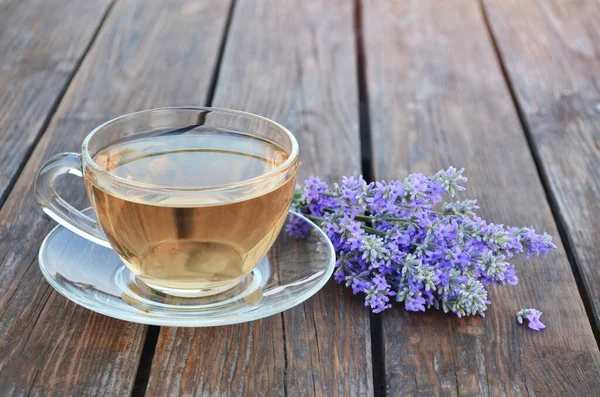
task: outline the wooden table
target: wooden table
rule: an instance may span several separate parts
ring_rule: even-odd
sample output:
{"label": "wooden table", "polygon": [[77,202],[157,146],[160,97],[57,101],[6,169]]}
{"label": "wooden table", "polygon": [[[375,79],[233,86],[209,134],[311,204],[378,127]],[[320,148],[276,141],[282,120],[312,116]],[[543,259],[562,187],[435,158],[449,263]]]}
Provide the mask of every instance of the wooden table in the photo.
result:
{"label": "wooden table", "polygon": [[[320,395],[577,396],[600,395],[600,352],[598,347],[600,299],[600,2],[593,0],[185,0],[0,0],[0,395],[289,395]],[[43,162],[56,153],[77,150],[86,134],[102,122],[121,114],[147,108],[195,104],[241,109],[267,116],[289,127],[301,143],[301,178],[318,173],[330,182],[346,174],[363,174],[369,179],[402,179],[408,172],[431,172],[450,165],[467,167],[469,196],[480,200],[482,217],[499,223],[531,225],[554,236],[559,249],[542,259],[516,261],[520,282],[516,287],[492,288],[488,317],[459,319],[436,312],[408,313],[400,307],[372,316],[359,298],[331,282],[312,299],[277,316],[236,326],[191,329],[150,327],[111,319],[75,305],[51,289],[38,270],[37,253],[42,239],[55,224],[39,212],[32,193],[34,177]],[[516,323],[515,314],[522,307],[540,308],[548,328],[538,334]],[[80,180],[67,180],[63,189],[66,199],[82,207],[86,204]]]}

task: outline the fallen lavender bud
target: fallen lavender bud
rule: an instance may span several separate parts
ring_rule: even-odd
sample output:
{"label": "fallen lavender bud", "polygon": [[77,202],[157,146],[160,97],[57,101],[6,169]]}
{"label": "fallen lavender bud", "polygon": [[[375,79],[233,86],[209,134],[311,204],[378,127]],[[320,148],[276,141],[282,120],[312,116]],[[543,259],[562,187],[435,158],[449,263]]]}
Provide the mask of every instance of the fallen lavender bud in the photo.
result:
{"label": "fallen lavender bud", "polygon": [[538,331],[547,327],[540,321],[540,317],[543,313],[536,309],[521,309],[517,314],[517,320],[519,324],[523,324],[524,318],[528,320],[528,328]]}
{"label": "fallen lavender bud", "polygon": [[[508,260],[516,253],[525,251],[527,255],[546,253],[555,247],[548,234],[537,235],[533,228],[518,228],[488,223],[476,216],[477,205],[475,199],[443,204],[438,212],[435,207],[445,195],[454,196],[456,192],[464,190],[464,170],[451,167],[429,177],[419,174],[411,174],[403,181],[367,183],[362,177],[343,177],[341,185],[335,184],[331,188],[316,176],[306,180],[304,187],[295,193],[293,207],[321,226],[331,240],[336,250],[337,260],[334,278],[352,289],[354,294],[365,293],[365,304],[377,313],[390,308],[393,301],[403,302],[406,309],[412,311],[423,311],[431,307],[454,313],[459,317],[478,314],[483,316],[489,302],[487,288],[488,284],[505,285],[518,283],[514,267]],[[285,229],[294,236],[301,237],[305,234],[300,221],[290,223]]]}

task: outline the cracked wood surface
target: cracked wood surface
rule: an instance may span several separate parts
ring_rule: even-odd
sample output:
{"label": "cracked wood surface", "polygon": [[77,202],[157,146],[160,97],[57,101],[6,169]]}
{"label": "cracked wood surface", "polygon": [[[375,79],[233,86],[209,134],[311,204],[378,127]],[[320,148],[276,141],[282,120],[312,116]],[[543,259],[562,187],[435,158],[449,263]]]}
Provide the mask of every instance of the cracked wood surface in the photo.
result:
{"label": "cracked wood surface", "polygon": [[111,0],[99,0],[92,3],[85,0],[0,0],[0,204],[4,201],[44,128],[83,57],[90,42],[94,36],[111,4]]}
{"label": "cracked wood surface", "polygon": [[492,32],[493,32],[519,107],[529,132],[532,148],[537,157],[544,177],[571,248],[573,259],[582,277],[581,282],[590,298],[596,324],[600,324],[600,251],[598,247],[600,234],[600,124],[600,1],[531,0],[526,1],[484,1]]}
{"label": "cracked wood surface", "polygon": [[[381,179],[397,178],[411,172],[431,173],[449,165],[467,168],[467,197],[478,199],[482,218],[499,223],[534,226],[553,235],[560,249],[540,259],[514,259],[521,282],[515,287],[490,288],[490,305],[486,318],[459,319],[437,313],[408,314],[400,310],[390,310],[382,316],[385,373],[388,395],[558,395],[591,395],[599,389],[600,354],[531,154],[500,67],[478,2],[473,0],[442,2],[404,2],[363,0],[366,67],[375,173]],[[515,314],[522,307],[536,307],[543,311],[547,328],[539,334],[516,324]]]}
{"label": "cracked wood surface", "polygon": [[[0,335],[0,395],[8,395],[325,395],[478,395],[597,395],[600,355],[564,246],[582,278],[581,293],[590,297],[590,312],[598,321],[597,250],[597,151],[600,99],[597,79],[600,3],[593,0],[406,0],[298,0],[156,1],[0,0]],[[37,249],[54,223],[42,215],[32,197],[33,178],[42,163],[55,153],[77,149],[90,129],[117,115],[150,107],[205,104],[241,109],[267,116],[285,125],[299,138],[302,164],[298,181],[316,173],[330,181],[361,171],[360,134],[371,134],[372,166],[376,179],[402,178],[409,172],[431,172],[449,165],[468,168],[467,197],[479,199],[482,217],[500,223],[534,226],[553,235],[559,250],[531,263],[517,258],[518,287],[491,288],[491,305],[486,318],[458,319],[438,313],[407,313],[396,307],[371,322],[362,300],[331,282],[313,298],[280,315],[236,326],[199,329],[161,328],[152,360],[139,362],[143,352],[152,352],[153,345],[144,346],[148,327],[107,318],[72,304],[49,287],[38,270]],[[549,328],[538,334],[516,324],[514,313],[523,306],[541,308]],[[80,207],[87,206],[80,180],[72,178],[61,186],[66,198]],[[566,239],[561,243],[547,196]],[[375,357],[371,357],[371,341],[375,341]]]}

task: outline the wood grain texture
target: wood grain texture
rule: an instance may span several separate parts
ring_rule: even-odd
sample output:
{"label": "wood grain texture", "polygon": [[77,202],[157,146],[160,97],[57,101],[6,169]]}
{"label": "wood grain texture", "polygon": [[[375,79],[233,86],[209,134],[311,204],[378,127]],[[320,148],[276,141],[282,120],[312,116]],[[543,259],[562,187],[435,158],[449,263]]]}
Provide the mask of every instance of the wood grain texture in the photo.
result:
{"label": "wood grain texture", "polygon": [[[499,223],[534,226],[553,235],[559,249],[545,257],[528,261],[515,259],[520,282],[518,286],[490,288],[491,305],[485,318],[458,319],[438,313],[407,314],[402,308],[391,309],[383,317],[386,383],[388,395],[469,395],[486,396],[509,395],[595,395],[600,388],[597,374],[600,369],[599,352],[522,129],[496,57],[478,2],[473,0],[404,2],[364,0],[362,4],[374,162],[377,179],[400,178],[411,172],[429,173],[450,165],[466,167],[469,180],[465,197],[478,198],[483,218]],[[549,327],[537,334],[515,322],[515,314],[522,307],[536,307],[544,312],[543,320]],[[514,39],[505,41],[508,49],[520,34],[517,29]],[[519,15],[524,24],[532,23],[527,15]],[[507,9],[502,1],[496,1],[496,9]],[[514,53],[515,59],[528,51],[524,48]],[[530,54],[532,66],[536,56]],[[513,1],[514,6],[525,3]]]}
{"label": "wood grain texture", "polygon": [[84,0],[6,0],[0,4],[0,204],[4,200],[36,141],[46,122],[51,115],[59,97],[70,80],[111,3],[111,0],[102,0],[91,2]]}
{"label": "wood grain texture", "polygon": [[[43,279],[38,269],[37,251],[44,236],[54,224],[41,214],[33,197],[32,187],[36,173],[44,161],[56,153],[78,150],[85,135],[99,124],[117,115],[146,108],[170,105],[204,104],[207,95],[229,6],[228,2],[195,1],[153,2],[135,0],[118,2],[111,11],[93,46],[73,80],[47,129],[26,165],[0,213],[0,395],[126,395],[131,391],[146,330],[144,326],[118,321],[93,313],[73,304],[53,291]],[[67,200],[79,207],[86,205],[86,199],[75,193],[83,182],[74,177],[65,186]]]}
{"label": "wood grain texture", "polygon": [[490,24],[519,106],[524,117],[539,164],[560,214],[575,261],[582,276],[585,289],[590,297],[597,326],[600,322],[600,250],[598,244],[600,235],[600,136],[600,2],[591,0],[579,1],[513,1],[484,1]]}
{"label": "wood grain texture", "polygon": [[[331,181],[344,175],[361,172],[358,121],[358,101],[352,1],[341,0],[277,1],[253,1],[243,0],[236,3],[214,98],[213,106],[236,108],[264,115],[287,126],[296,136],[300,143],[302,162],[299,181],[312,174],[318,174]],[[189,330],[162,328],[147,394],[156,396],[170,393],[188,395],[323,395],[372,395],[372,377],[369,329],[369,313],[362,307],[362,303],[332,283],[305,303],[282,314],[246,325],[209,329]],[[182,348],[182,340],[194,341]]]}

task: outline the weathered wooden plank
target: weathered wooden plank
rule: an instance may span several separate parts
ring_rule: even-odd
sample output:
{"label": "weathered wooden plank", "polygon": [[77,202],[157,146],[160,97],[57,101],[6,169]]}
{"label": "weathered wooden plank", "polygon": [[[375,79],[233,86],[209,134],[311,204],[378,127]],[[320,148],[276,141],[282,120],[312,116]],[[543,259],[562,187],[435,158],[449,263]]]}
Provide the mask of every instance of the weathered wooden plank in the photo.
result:
{"label": "weathered wooden plank", "polygon": [[[317,0],[286,2],[273,0],[243,1],[236,3],[213,104],[217,106],[238,108],[270,117],[291,129],[300,142],[302,164],[299,179],[318,173],[329,180],[360,172],[356,62],[353,28],[353,3],[345,0]],[[284,395],[367,395],[372,393],[369,327],[369,315],[358,300],[353,298],[332,283],[304,304],[276,316],[249,324],[211,329],[188,330],[169,328],[161,329],[147,395],[163,395],[170,392],[189,395]]]}
{"label": "weathered wooden plank", "polygon": [[529,131],[534,152],[560,214],[575,261],[583,278],[583,284],[591,300],[597,327],[600,322],[600,275],[598,268],[600,253],[598,246],[600,233],[600,163],[600,2],[591,0],[579,1],[513,1],[484,1],[490,24],[517,101]]}
{"label": "weathered wooden plank", "polygon": [[[447,165],[465,166],[469,179],[468,196],[479,199],[482,217],[499,223],[532,225],[553,235],[560,249],[546,257],[526,262],[516,259],[520,283],[515,287],[491,288],[492,304],[485,319],[478,318],[458,319],[438,313],[408,314],[401,308],[390,310],[382,317],[384,341],[387,395],[472,395],[485,396],[508,395],[595,395],[600,388],[597,374],[600,368],[599,352],[531,155],[495,54],[478,1],[460,0],[447,2],[415,1],[404,2],[364,0],[362,6],[364,16],[365,48],[375,171],[378,178],[400,178],[411,172],[432,172]],[[544,311],[543,319],[549,327],[537,334],[515,322],[515,314],[521,307],[536,307]],[[531,23],[529,15],[520,11],[523,25]],[[514,59],[528,51],[523,50],[514,52]],[[510,47],[515,39],[506,41],[505,46]],[[523,43],[531,43],[524,35]],[[531,66],[536,54],[531,54]]]}
{"label": "weathered wooden plank", "polygon": [[[88,311],[71,303],[53,291],[43,280],[37,266],[37,251],[44,236],[54,224],[41,215],[33,198],[32,186],[37,171],[45,160],[55,153],[78,150],[85,135],[98,124],[117,115],[141,109],[168,105],[201,104],[205,102],[229,8],[229,2],[196,1],[164,2],[149,2],[142,0],[118,1],[112,9],[93,46],[73,80],[47,129],[26,165],[0,213],[0,395],[41,395],[52,394],[75,395],[126,395],[131,391],[146,330],[144,326],[114,320]],[[86,201],[75,187],[81,185],[82,181],[74,178],[66,186],[66,199],[82,207]]]}
{"label": "weathered wooden plank", "polygon": [[52,112],[63,91],[70,80],[110,5],[112,0],[101,0],[96,2],[61,0],[8,0],[0,5],[0,204],[4,200]]}

